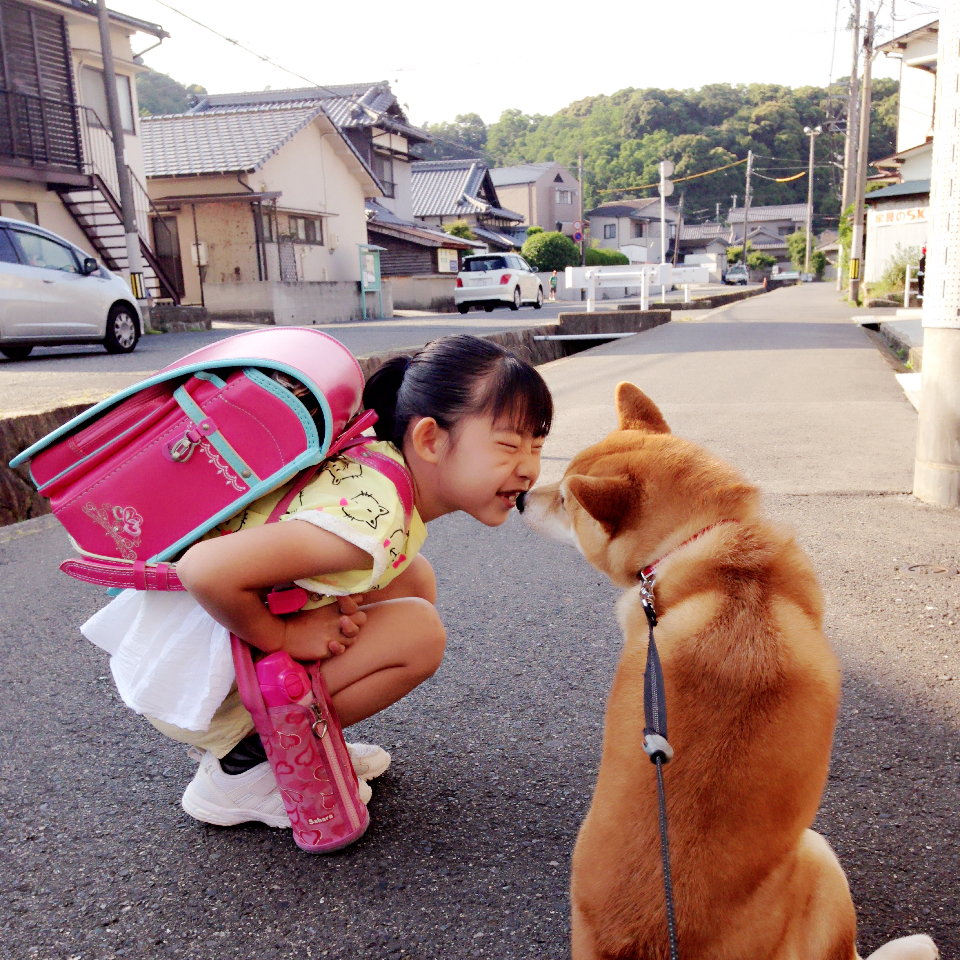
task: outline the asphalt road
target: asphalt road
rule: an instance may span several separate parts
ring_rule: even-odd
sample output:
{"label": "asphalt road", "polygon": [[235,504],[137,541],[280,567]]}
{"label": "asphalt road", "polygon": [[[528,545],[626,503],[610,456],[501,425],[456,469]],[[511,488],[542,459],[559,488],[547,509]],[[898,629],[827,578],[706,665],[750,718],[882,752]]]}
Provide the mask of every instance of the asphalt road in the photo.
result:
{"label": "asphalt road", "polygon": [[[0,708],[0,831],[7,854],[0,863],[0,957],[102,960],[113,957],[244,958],[563,958],[568,956],[567,887],[571,846],[589,801],[599,755],[604,701],[622,642],[612,612],[615,591],[571,550],[532,537],[515,518],[498,531],[454,515],[432,523],[425,552],[437,568],[449,649],[439,673],[405,700],[349,733],[390,748],[395,764],[374,786],[371,829],[359,844],[327,859],[299,853],[285,833],[255,826],[221,830],[192,822],[177,806],[194,768],[182,749],[127,712],[112,689],[105,655],[80,638],[76,626],[103,603],[102,595],[55,572],[70,547],[47,517],[0,531],[0,679],[7,690]],[[770,514],[794,526],[819,571],[828,602],[828,629],[845,667],[844,699],[830,779],[817,825],[835,847],[847,871],[859,913],[862,956],[893,936],[927,931],[948,958],[960,952],[956,810],[960,804],[957,679],[960,577],[904,575],[900,570],[915,563],[959,563],[960,513],[923,506],[909,496],[916,419],[884,360],[824,285],[781,291],[542,367],[556,397],[560,416],[545,451],[545,477],[558,475],[569,455],[613,426],[612,391],[618,379],[633,379],[659,402],[676,432],[707,443],[763,485]]]}

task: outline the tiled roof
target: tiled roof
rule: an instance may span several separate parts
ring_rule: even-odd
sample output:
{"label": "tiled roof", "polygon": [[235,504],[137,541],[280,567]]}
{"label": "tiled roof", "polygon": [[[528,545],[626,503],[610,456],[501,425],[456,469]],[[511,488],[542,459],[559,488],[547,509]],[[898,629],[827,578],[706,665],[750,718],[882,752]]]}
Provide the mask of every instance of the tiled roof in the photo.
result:
{"label": "tiled roof", "polygon": [[501,168],[490,169],[491,178],[495,186],[501,186],[530,183],[536,181],[547,171],[554,167],[556,163],[553,161],[549,162],[531,163]]}
{"label": "tiled roof", "polygon": [[[585,218],[600,217],[618,218],[625,217],[636,220],[659,219],[659,197],[636,200],[614,201],[603,204],[585,214]],[[665,211],[666,219],[674,222],[677,218],[676,211],[668,204]]]}
{"label": "tiled roof", "polygon": [[[751,223],[774,220],[792,220],[796,222],[804,222],[806,217],[806,203],[763,206],[750,206],[749,220]],[[727,220],[731,223],[742,223],[744,218],[743,214],[744,208],[739,206],[728,211]]]}
{"label": "tiled roof", "polygon": [[255,171],[296,134],[322,113],[322,107],[317,104],[311,106],[249,109],[233,108],[221,112],[141,117],[142,143],[146,177],[180,176]]}
{"label": "tiled roof", "polygon": [[472,231],[479,239],[491,245],[503,250],[511,250],[518,248],[513,237],[490,228],[475,224],[470,226]]}
{"label": "tiled roof", "polygon": [[374,83],[298,88],[210,95],[204,95],[191,110],[191,113],[206,113],[223,111],[243,107],[270,109],[281,105],[289,107],[305,107],[322,103],[328,116],[340,128],[370,127],[377,126],[404,135],[410,142],[426,142],[431,139],[428,134],[410,124],[387,82],[381,81]]}
{"label": "tiled roof", "polygon": [[420,245],[433,248],[444,247],[466,250],[471,250],[482,247],[481,243],[452,236],[440,230],[433,229],[421,222],[414,222],[403,219],[375,200],[369,199],[366,202],[367,226],[368,232],[380,233],[401,238]]}
{"label": "tiled roof", "polygon": [[726,240],[729,238],[730,232],[729,226],[713,222],[698,224],[682,224],[680,234],[680,240],[696,240],[720,238]]}
{"label": "tiled roof", "polygon": [[507,210],[481,198],[480,193],[488,170],[482,160],[456,160],[422,161],[411,164],[411,178],[413,209],[415,217],[482,215],[521,222],[523,215]]}

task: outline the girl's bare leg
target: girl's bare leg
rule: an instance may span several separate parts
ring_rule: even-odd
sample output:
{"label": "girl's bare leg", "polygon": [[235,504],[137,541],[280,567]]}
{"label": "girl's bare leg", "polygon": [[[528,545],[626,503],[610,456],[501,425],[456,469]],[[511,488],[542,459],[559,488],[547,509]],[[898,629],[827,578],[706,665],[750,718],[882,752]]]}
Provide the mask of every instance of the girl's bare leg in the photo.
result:
{"label": "girl's bare leg", "polygon": [[436,580],[429,561],[418,555],[403,573],[387,587],[370,595],[376,602],[363,605],[367,618],[358,636],[342,654],[322,661],[321,668],[342,725],[347,727],[379,712],[400,699],[434,673],[439,666],[444,652],[446,634],[433,603],[436,599]]}

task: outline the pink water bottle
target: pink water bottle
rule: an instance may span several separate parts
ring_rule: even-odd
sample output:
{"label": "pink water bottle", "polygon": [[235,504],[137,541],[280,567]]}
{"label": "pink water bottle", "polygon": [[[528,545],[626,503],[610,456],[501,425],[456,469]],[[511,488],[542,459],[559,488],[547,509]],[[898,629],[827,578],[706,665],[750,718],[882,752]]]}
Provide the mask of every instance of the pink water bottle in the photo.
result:
{"label": "pink water bottle", "polygon": [[256,663],[255,668],[264,703],[268,708],[284,706],[293,703],[309,704],[314,698],[307,670],[284,651],[279,651],[269,655]]}

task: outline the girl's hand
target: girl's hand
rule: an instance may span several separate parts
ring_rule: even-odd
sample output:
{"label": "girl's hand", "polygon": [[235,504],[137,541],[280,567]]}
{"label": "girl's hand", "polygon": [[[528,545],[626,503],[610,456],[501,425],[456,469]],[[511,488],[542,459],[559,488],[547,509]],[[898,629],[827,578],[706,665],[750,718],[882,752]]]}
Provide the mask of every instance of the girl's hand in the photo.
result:
{"label": "girl's hand", "polygon": [[303,611],[285,617],[285,628],[282,648],[295,659],[305,661],[318,660],[341,654],[355,641],[368,616],[360,609],[358,601],[363,599],[360,595],[339,598],[337,603],[328,604],[313,610]]}

